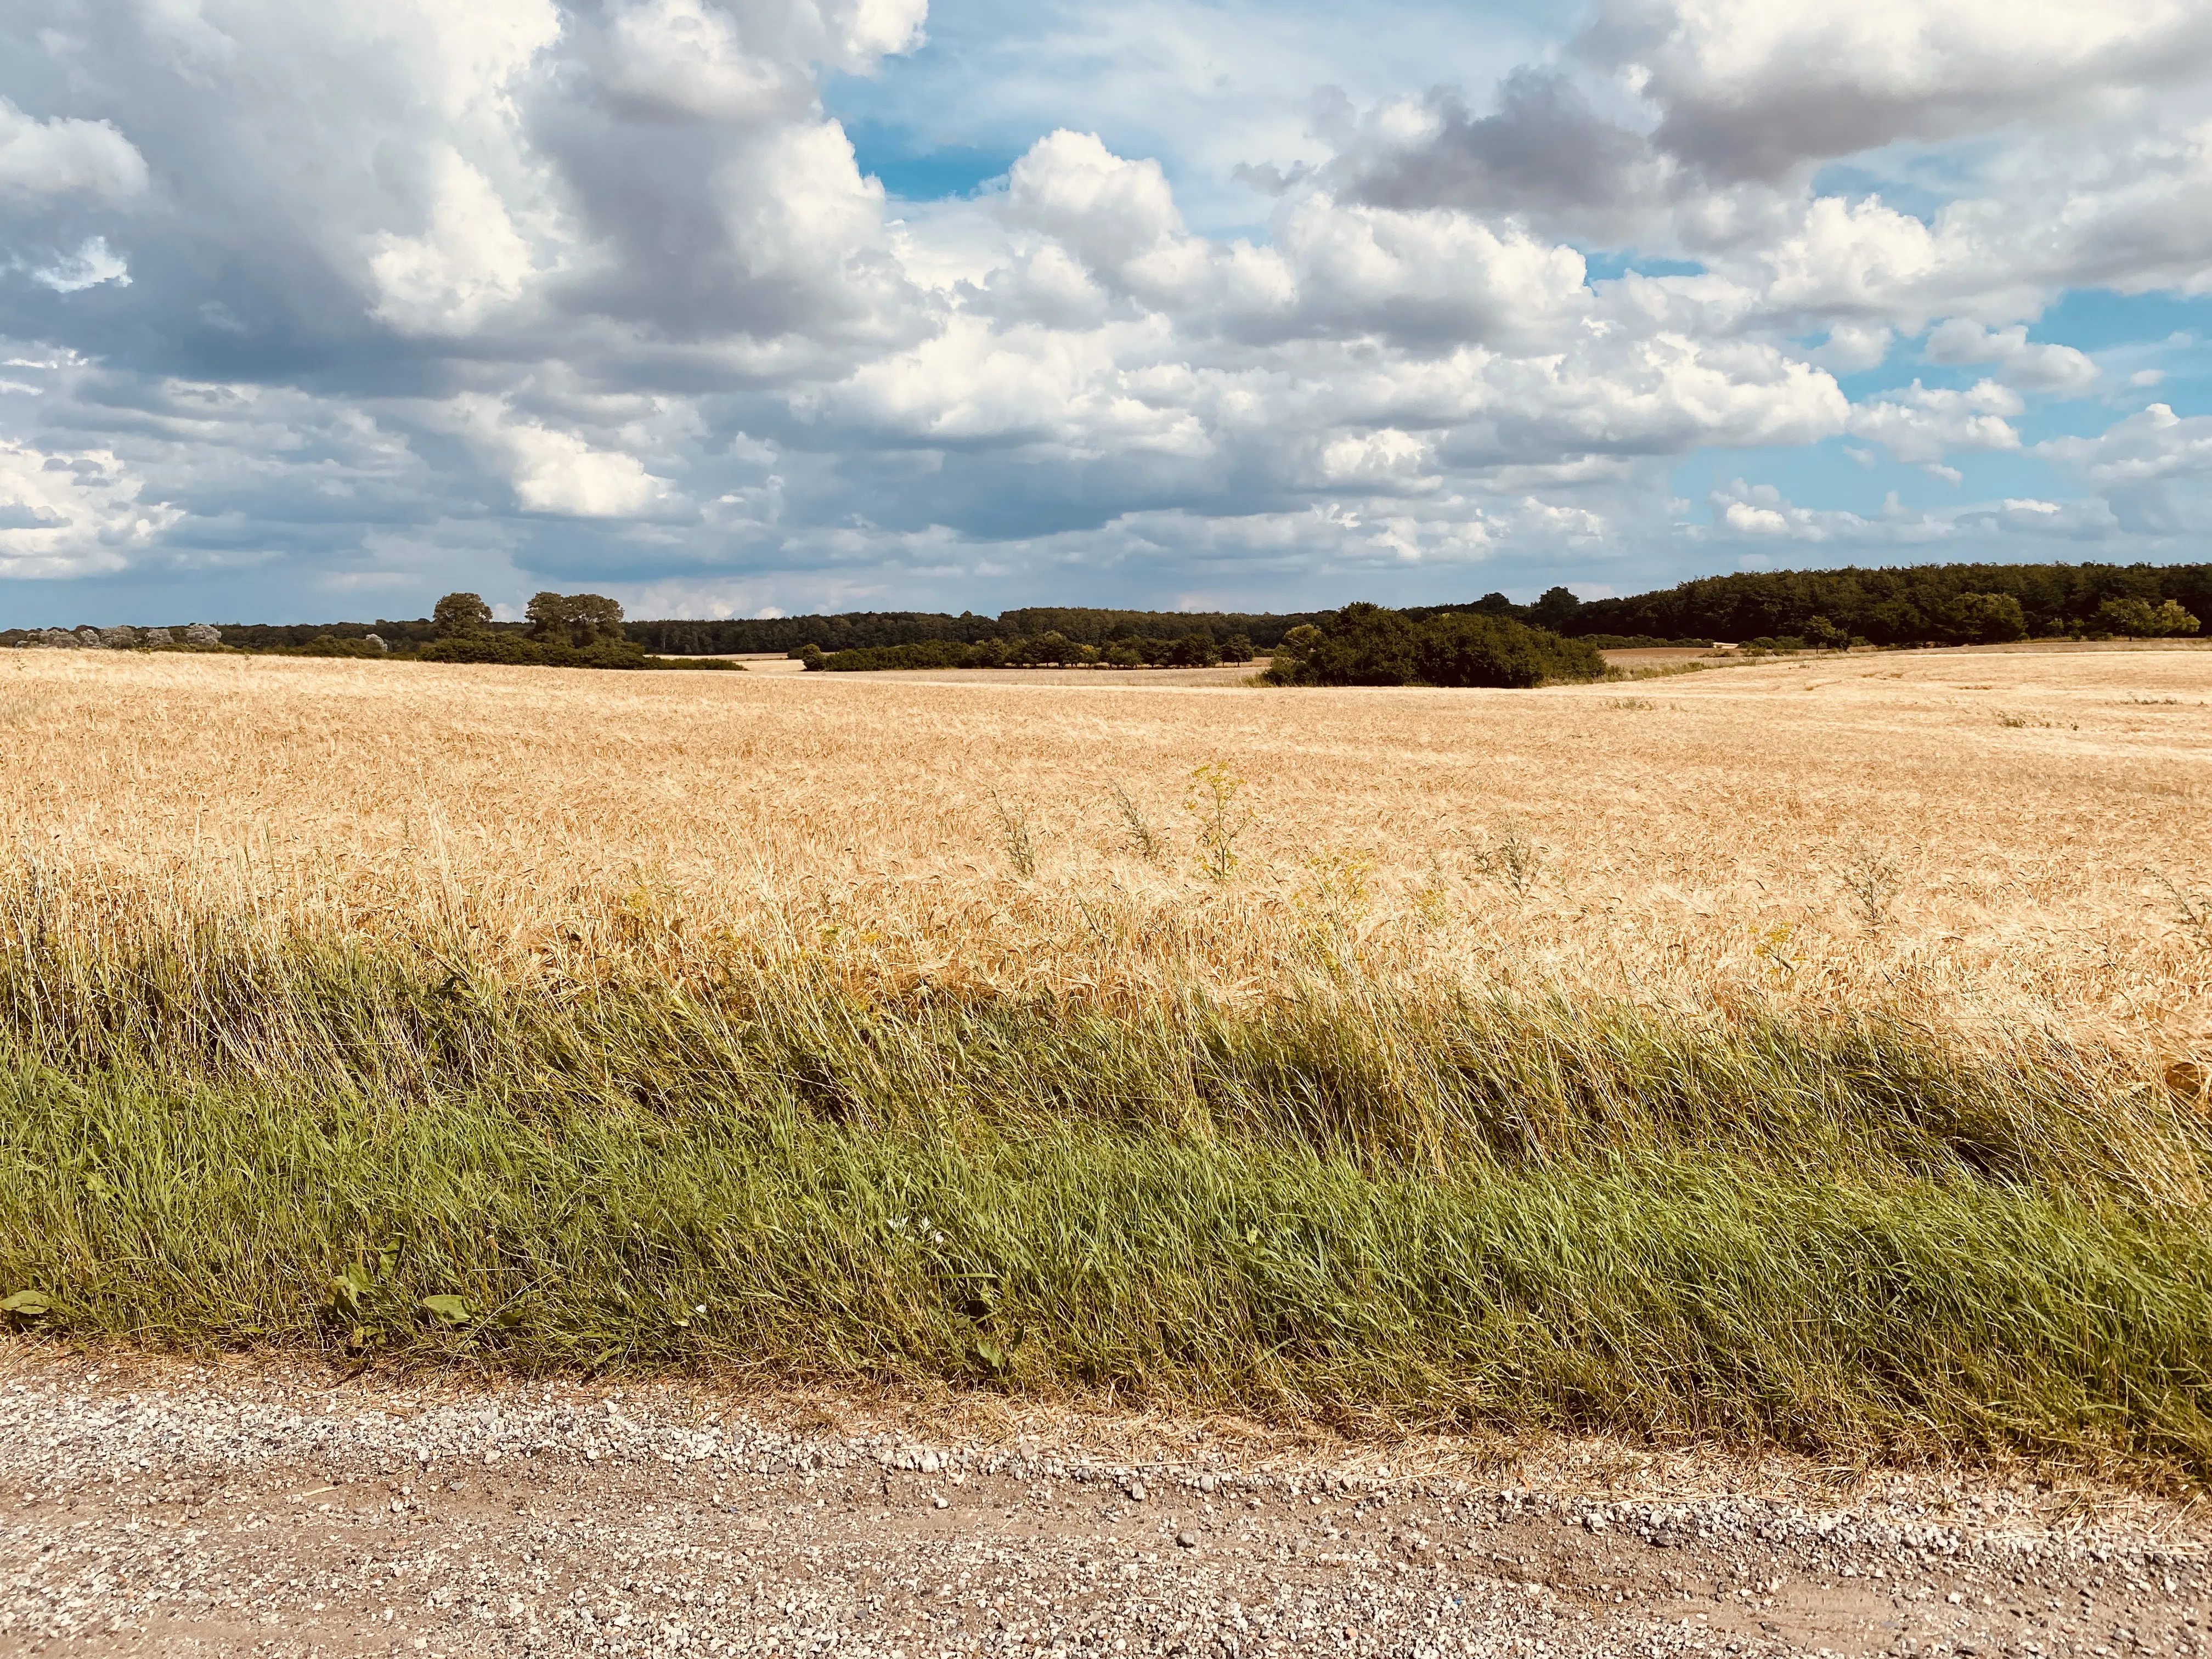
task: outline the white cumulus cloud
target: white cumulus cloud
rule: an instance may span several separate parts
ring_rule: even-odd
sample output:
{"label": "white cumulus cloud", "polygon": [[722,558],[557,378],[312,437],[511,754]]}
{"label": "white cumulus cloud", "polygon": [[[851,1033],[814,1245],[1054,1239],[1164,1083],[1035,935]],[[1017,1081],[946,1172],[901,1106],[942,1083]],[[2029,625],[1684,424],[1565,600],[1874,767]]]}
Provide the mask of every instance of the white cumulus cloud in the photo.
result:
{"label": "white cumulus cloud", "polygon": [[0,197],[58,197],[76,192],[119,203],[141,195],[147,188],[149,173],[143,156],[112,122],[63,117],[34,120],[5,96],[0,96]]}
{"label": "white cumulus cloud", "polygon": [[[1364,31],[1299,0],[1240,51],[1229,21],[1169,8],[1008,15],[987,44],[961,15],[933,26],[915,0],[379,0],[331,9],[219,0],[90,11],[82,0],[22,0],[0,15],[0,332],[22,362],[0,405],[9,455],[98,463],[11,497],[17,574],[112,572],[135,593],[222,581],[240,615],[374,594],[395,610],[459,569],[501,604],[561,580],[735,612],[839,602],[987,604],[1075,591],[1144,603],[1166,592],[1246,603],[1667,580],[1737,545],[1751,558],[2050,538],[2120,556],[2176,556],[2205,517],[2204,416],[2124,408],[2182,350],[2158,332],[2091,354],[2066,334],[2059,298],[2212,292],[2212,14],[2185,0],[2071,6],[1985,0],[1598,0],[1579,25],[1403,0]],[[843,116],[904,74],[955,88],[913,132]],[[1759,479],[1759,452],[1818,451],[1841,507],[1802,508]],[[966,190],[885,191],[903,145],[976,159]],[[1724,450],[1730,485],[1693,505],[1674,493],[1685,458]],[[2122,404],[2105,432],[2027,445],[2094,396]],[[1973,500],[1974,453],[2008,455],[2003,501]],[[1860,390],[1902,356],[1909,386]]]}

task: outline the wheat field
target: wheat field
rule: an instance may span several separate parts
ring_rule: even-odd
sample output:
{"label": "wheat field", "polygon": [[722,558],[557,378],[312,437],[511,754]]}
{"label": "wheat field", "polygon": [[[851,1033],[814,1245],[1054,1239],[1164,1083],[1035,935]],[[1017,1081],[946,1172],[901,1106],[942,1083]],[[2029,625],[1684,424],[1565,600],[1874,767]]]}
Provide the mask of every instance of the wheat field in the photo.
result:
{"label": "wheat field", "polygon": [[[2196,896],[2212,885],[2212,650],[2073,648],[1866,654],[1537,692],[1297,691],[1150,685],[1133,677],[882,681],[866,676],[651,677],[270,659],[22,653],[0,669],[0,748],[9,848],[101,928],[219,915],[371,940],[457,939],[508,975],[587,978],[621,961],[677,974],[720,954],[827,963],[854,988],[897,996],[921,986],[1138,1001],[1197,987],[1233,1003],[1319,966],[1405,982],[1510,986],[1688,1011],[1749,998],[1808,1010],[1885,1008],[2001,1046],[2023,1028],[2060,1031],[2154,1066],[2212,1062],[2212,929]],[[1213,817],[1195,810],[1194,773],[1212,767],[1229,799]]]}
{"label": "wheat field", "polygon": [[0,1316],[79,1339],[170,1348],[261,1347],[544,1374],[703,1369],[775,1378],[903,1380],[1325,1418],[1786,1443],[1826,1456],[2060,1457],[2169,1485],[2212,1480],[2212,1118],[2207,1115],[2211,652],[2171,648],[1856,654],[1524,693],[1279,690],[1133,676],[641,675],[246,657],[18,653],[0,665],[9,860],[0,905]]}

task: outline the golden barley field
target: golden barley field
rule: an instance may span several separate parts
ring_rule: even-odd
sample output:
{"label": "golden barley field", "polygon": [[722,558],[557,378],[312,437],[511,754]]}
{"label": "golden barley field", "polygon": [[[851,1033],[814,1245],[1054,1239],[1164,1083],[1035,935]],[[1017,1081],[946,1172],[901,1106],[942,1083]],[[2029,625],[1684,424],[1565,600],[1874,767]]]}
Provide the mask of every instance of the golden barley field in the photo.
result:
{"label": "golden barley field", "polygon": [[1137,676],[640,675],[240,657],[21,652],[0,665],[0,750],[9,857],[90,928],[161,927],[208,915],[365,938],[447,939],[514,975],[579,977],[644,959],[672,974],[718,952],[829,962],[854,988],[899,993],[921,984],[1136,1000],[1197,987],[1232,1002],[1313,970],[1607,996],[1687,1011],[1753,996],[1805,1010],[1882,1008],[1990,1044],[2032,1026],[2159,1065],[2212,1060],[2212,649],[2166,645],[1866,653],[1542,691],[1300,690],[1164,684]]}
{"label": "golden barley field", "polygon": [[1863,653],[1530,692],[1277,690],[1144,675],[629,674],[243,656],[23,652],[0,661],[9,861],[0,890],[0,1278],[9,1320],[85,1342],[261,1348],[554,1374],[726,1368],[774,1378],[895,1379],[1315,1413],[1791,1443],[1830,1457],[2051,1455],[2189,1484],[2212,1481],[2212,1116],[2208,1116],[2212,651],[2155,648]]}

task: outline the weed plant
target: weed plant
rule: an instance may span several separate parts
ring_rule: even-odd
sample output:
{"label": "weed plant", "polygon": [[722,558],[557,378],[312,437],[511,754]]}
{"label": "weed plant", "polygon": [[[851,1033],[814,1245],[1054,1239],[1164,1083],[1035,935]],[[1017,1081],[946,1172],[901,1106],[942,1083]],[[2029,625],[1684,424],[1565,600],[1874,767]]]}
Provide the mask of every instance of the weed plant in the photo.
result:
{"label": "weed plant", "polygon": [[1121,784],[1117,782],[1112,786],[1113,797],[1127,832],[1131,848],[1146,864],[1158,866],[1164,860],[1167,849],[1164,839]]}
{"label": "weed plant", "polygon": [[1004,848],[1012,867],[1018,877],[1026,879],[1036,875],[1037,862],[1036,842],[1025,804],[993,792],[990,796]]}
{"label": "weed plant", "polygon": [[1192,770],[1184,808],[1196,821],[1201,873],[1218,884],[1232,879],[1242,860],[1237,848],[1237,840],[1250,823],[1250,812],[1237,805],[1246,782],[1220,762],[1209,762]]}

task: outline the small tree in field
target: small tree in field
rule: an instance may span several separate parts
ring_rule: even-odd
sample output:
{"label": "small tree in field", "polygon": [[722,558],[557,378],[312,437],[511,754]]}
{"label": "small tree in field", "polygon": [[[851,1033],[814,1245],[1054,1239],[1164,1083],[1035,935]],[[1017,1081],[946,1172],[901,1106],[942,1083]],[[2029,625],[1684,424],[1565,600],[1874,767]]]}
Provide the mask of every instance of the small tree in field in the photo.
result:
{"label": "small tree in field", "polygon": [[431,616],[435,633],[439,638],[459,637],[484,632],[493,619],[491,610],[480,596],[473,592],[458,592],[445,595],[437,601]]}

